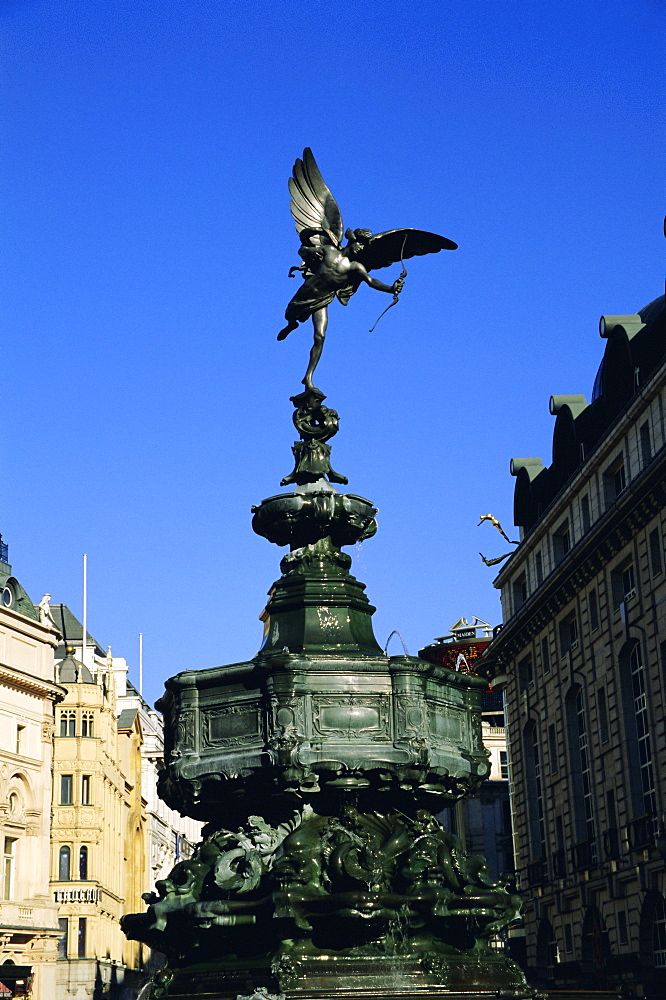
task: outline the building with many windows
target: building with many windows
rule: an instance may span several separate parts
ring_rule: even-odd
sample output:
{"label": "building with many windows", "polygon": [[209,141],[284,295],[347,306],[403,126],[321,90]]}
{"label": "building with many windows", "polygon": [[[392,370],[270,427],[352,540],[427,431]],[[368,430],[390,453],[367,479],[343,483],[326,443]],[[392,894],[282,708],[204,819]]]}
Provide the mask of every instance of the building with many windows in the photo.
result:
{"label": "building with many windows", "polygon": [[[165,876],[178,858],[189,856],[202,824],[176,814],[156,797],[156,780],[163,747],[161,718],[149,708],[128,680],[126,659],[110,655],[88,634],[84,650],[82,625],[65,605],[52,605],[50,610],[62,638],[57,666],[58,682],[67,693],[56,711],[53,816],[51,855],[51,887],[58,909],[60,932],[57,1000],[98,996],[116,1000],[135,995],[136,988],[159,960],[140,942],[129,941],[120,929],[120,916],[144,909],[142,894],[153,889],[156,879]],[[86,664],[74,656],[75,650],[86,657]]]}
{"label": "building with many windows", "polygon": [[[89,649],[90,667],[74,657],[71,645],[57,667],[58,680],[67,693],[56,712],[51,853],[51,887],[58,909],[60,936],[56,997],[60,1000],[81,1000],[94,995],[122,997],[121,989],[135,984],[143,960],[134,943],[127,942],[120,929],[120,916],[137,906],[148,881],[145,869],[145,814],[141,793],[141,731],[136,720],[119,720],[111,657],[103,656],[97,643]],[[56,621],[62,609],[57,606],[53,610]]]}
{"label": "building with many windows", "polygon": [[[202,823],[180,814],[167,806],[157,793],[157,773],[163,765],[164,741],[162,717],[149,706],[127,677],[128,670],[125,658],[113,657],[112,664],[119,716],[119,726],[138,723],[142,735],[141,750],[141,790],[147,823],[146,864],[147,886],[152,890],[157,880],[167,877],[176,862],[189,858],[192,854],[194,846],[200,840]],[[143,901],[138,901],[136,910],[129,912],[137,912],[143,908]]]}
{"label": "building with many windows", "polygon": [[0,540],[0,845],[2,849],[2,867],[0,871],[0,981],[5,996],[30,996],[35,1000],[51,1000],[55,995],[58,924],[57,908],[49,892],[49,853],[54,705],[66,694],[55,682],[54,654],[58,636],[48,621],[42,623],[40,614],[12,572],[6,545]]}
{"label": "building with many windows", "polygon": [[602,317],[600,331],[607,344],[589,405],[582,396],[551,396],[550,411],[555,418],[552,463],[547,467],[537,458],[513,459],[515,523],[521,528],[520,543],[494,582],[501,591],[504,624],[481,661],[494,686],[504,688],[511,767],[516,862],[520,884],[528,899],[525,918],[528,970],[535,979],[553,987],[626,987],[644,996],[666,994],[666,566],[664,557],[666,481],[666,328],[663,297],[634,315]]}

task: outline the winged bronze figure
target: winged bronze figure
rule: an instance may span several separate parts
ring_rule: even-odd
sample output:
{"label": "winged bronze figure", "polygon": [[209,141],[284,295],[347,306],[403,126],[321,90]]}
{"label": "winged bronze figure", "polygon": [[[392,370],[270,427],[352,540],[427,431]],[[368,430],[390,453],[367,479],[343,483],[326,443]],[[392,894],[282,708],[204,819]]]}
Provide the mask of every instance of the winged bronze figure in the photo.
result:
{"label": "winged bronze figure", "polygon": [[[288,305],[284,315],[288,323],[278,334],[278,340],[283,340],[301,323],[312,317],[314,332],[314,341],[303,383],[309,389],[314,388],[312,378],[322,352],[328,321],[328,307],[335,297],[345,306],[362,282],[373,288],[393,295],[396,302],[404,281],[404,259],[457,247],[457,243],[436,234],[416,229],[398,229],[373,235],[368,229],[344,230],[341,212],[337,203],[323,179],[310,148],[305,148],[302,159],[296,160],[289,183],[291,198],[290,208],[301,242],[298,253],[304,263],[289,270],[290,277],[298,270],[303,273],[303,283]],[[370,271],[385,267],[403,261],[403,273],[391,286],[369,275]],[[342,245],[343,233],[348,242]]]}

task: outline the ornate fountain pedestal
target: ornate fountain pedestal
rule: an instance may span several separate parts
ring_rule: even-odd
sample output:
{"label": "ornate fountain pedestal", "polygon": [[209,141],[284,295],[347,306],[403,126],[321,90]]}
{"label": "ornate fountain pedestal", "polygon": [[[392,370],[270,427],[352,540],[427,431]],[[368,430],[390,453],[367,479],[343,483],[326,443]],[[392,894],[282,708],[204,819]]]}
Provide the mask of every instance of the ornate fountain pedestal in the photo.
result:
{"label": "ornate fountain pedestal", "polygon": [[237,997],[354,998],[531,996],[518,966],[488,944],[518,913],[520,902],[502,883],[491,882],[482,857],[465,855],[459,841],[445,831],[432,814],[478,787],[489,771],[488,754],[481,741],[480,698],[487,682],[410,656],[387,657],[376,643],[371,624],[372,608],[341,547],[370,537],[376,531],[375,508],[360,496],[338,494],[327,480],[346,481],[330,468],[328,439],[337,428],[337,414],[322,406],[323,393],[310,389],[293,399],[301,440],[294,445],[296,468],[286,480],[296,491],[270,498],[254,509],[253,529],[273,542],[291,547],[281,563],[282,575],[268,593],[266,642],[253,660],[200,671],[186,671],[169,680],[159,706],[165,715],[165,765],[158,791],[170,806],[209,823],[192,859],[180,862],[147,898],[148,912],[123,918],[124,933],[168,955],[168,968],[156,978],[153,995],[194,1000],[233,1000]]}

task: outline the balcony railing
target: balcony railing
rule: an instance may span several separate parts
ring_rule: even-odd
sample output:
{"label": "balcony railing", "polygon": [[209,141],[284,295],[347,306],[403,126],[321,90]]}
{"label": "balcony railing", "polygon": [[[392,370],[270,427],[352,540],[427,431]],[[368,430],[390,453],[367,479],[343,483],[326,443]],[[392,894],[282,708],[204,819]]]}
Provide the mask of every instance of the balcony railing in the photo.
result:
{"label": "balcony railing", "polygon": [[571,849],[571,864],[576,871],[593,867],[596,862],[596,844],[594,840],[586,840],[574,845]]}
{"label": "balcony railing", "polygon": [[8,563],[8,544],[2,541],[1,536],[0,535],[0,561],[5,562],[3,563]]}
{"label": "balcony railing", "polygon": [[632,851],[636,851],[644,849],[654,844],[656,831],[656,817],[650,814],[646,814],[635,819],[628,824],[627,830],[629,846]]}
{"label": "balcony railing", "polygon": [[528,886],[538,885],[548,881],[548,867],[546,859],[542,858],[529,864],[526,870]]}
{"label": "balcony railing", "polygon": [[622,855],[622,847],[621,843],[620,832],[618,828],[610,828],[603,833],[603,841],[604,855],[606,860],[618,860]]}
{"label": "balcony railing", "polygon": [[554,878],[564,878],[568,873],[568,867],[566,861],[566,851],[563,849],[555,852],[552,856],[551,862],[552,866],[552,873]]}

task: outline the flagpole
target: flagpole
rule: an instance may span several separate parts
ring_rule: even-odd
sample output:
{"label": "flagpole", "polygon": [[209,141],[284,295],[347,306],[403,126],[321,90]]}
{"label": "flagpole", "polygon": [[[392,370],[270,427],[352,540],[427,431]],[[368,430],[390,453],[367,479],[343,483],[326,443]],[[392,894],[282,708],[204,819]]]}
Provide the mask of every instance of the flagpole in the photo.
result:
{"label": "flagpole", "polygon": [[83,554],[83,606],[82,639],[82,661],[85,666],[86,664],[87,638],[87,554]]}
{"label": "flagpole", "polygon": [[143,679],[143,634],[139,632],[139,693],[142,697]]}

